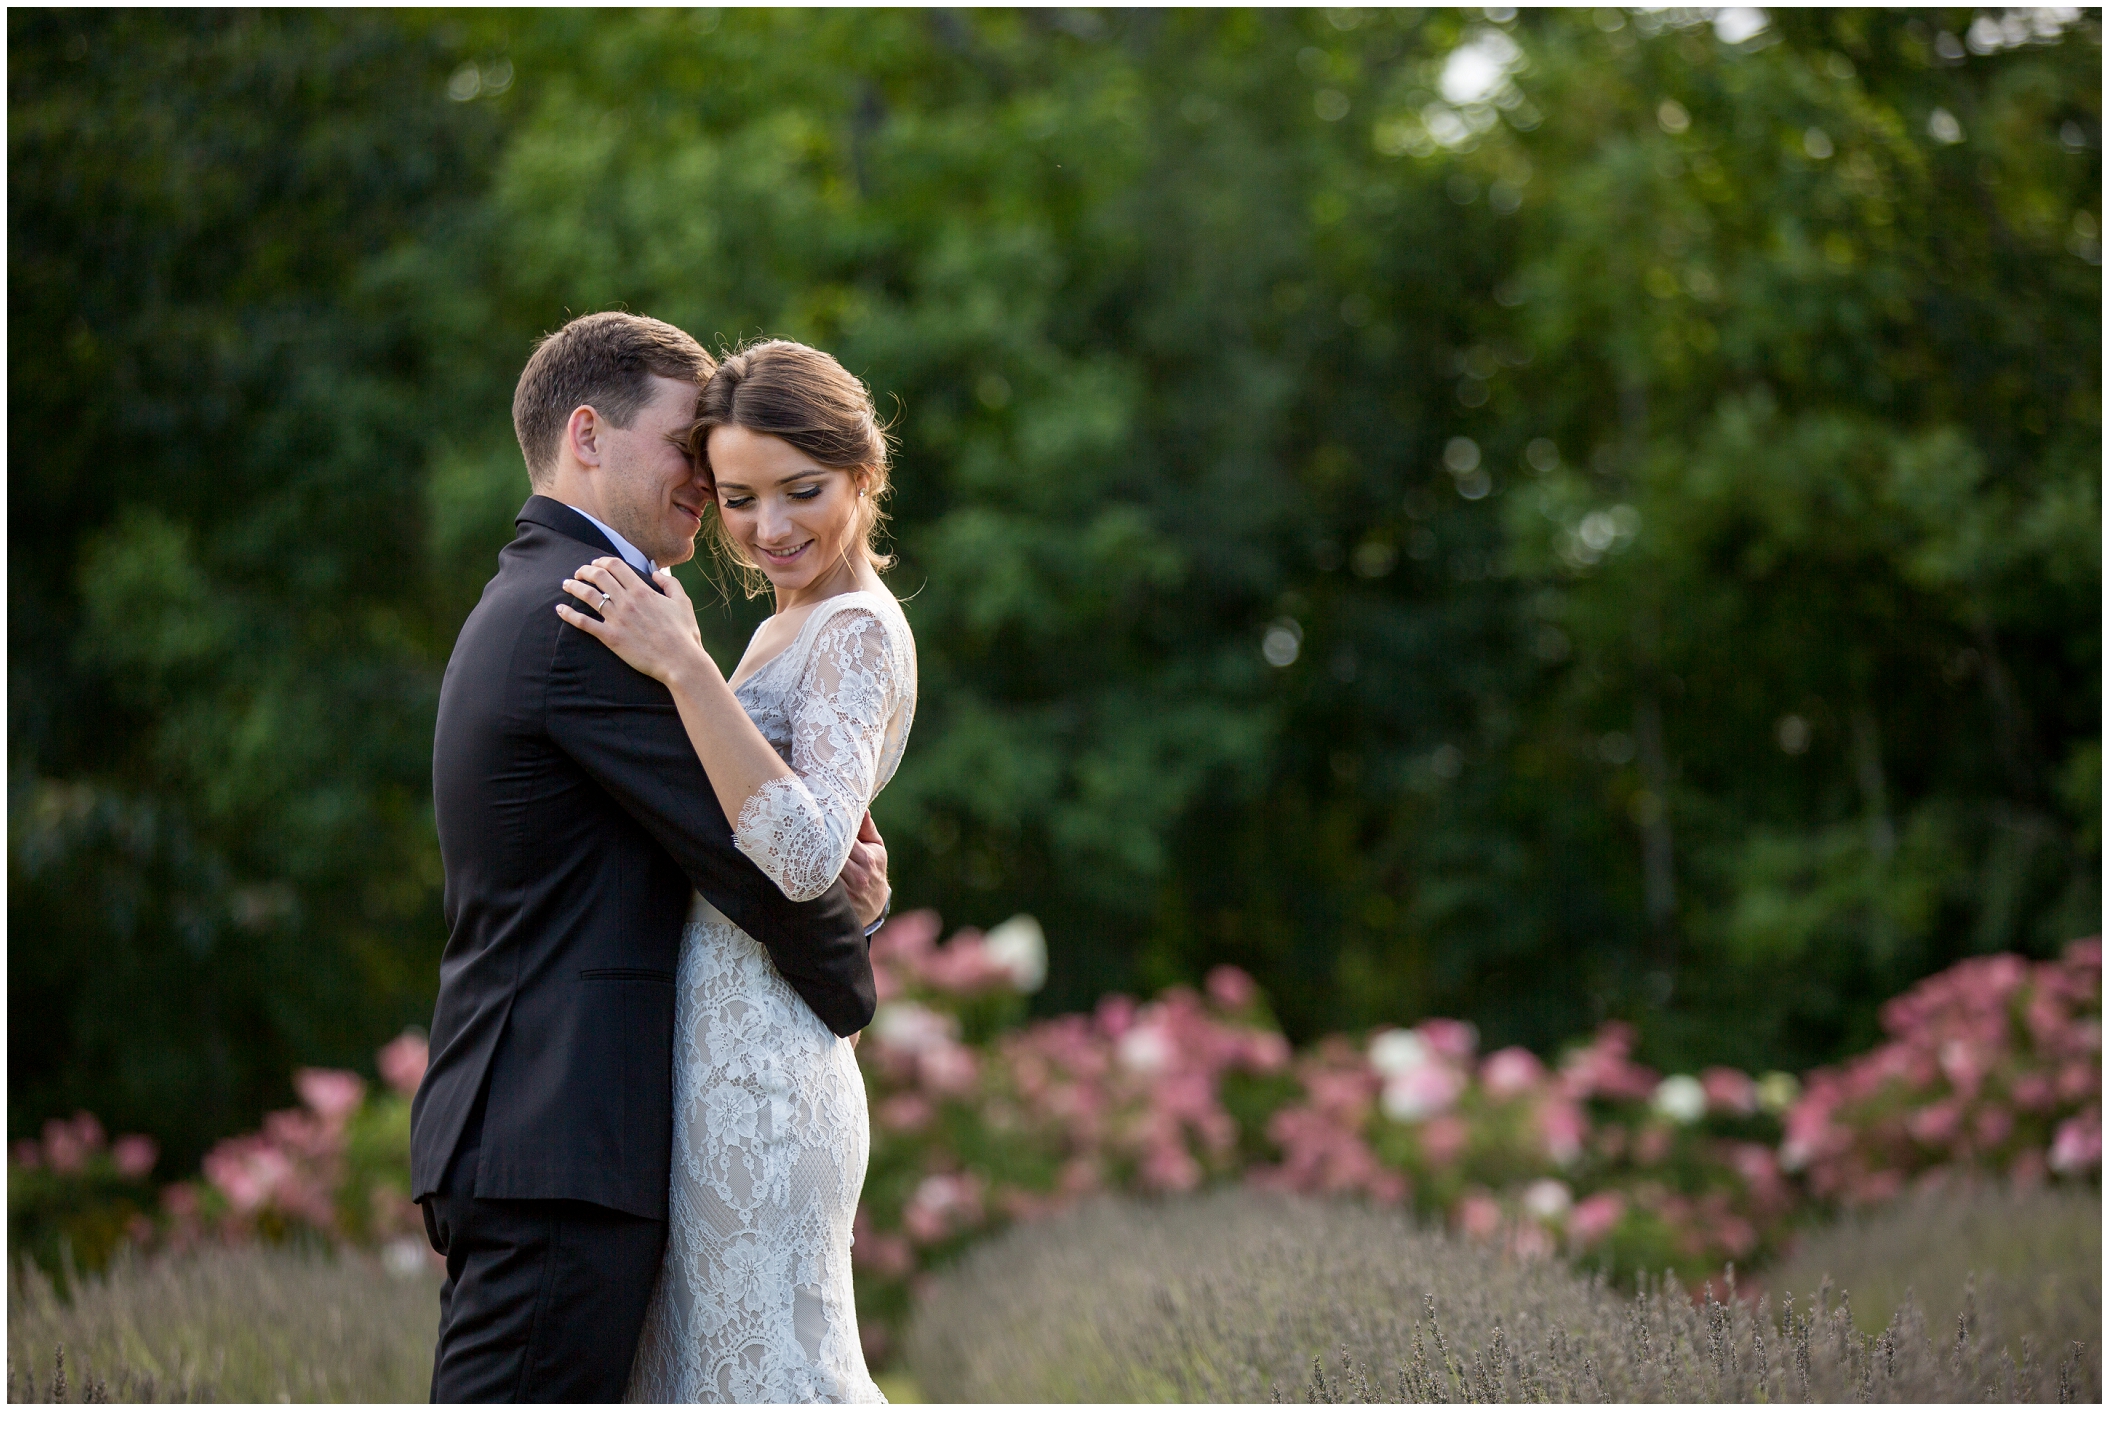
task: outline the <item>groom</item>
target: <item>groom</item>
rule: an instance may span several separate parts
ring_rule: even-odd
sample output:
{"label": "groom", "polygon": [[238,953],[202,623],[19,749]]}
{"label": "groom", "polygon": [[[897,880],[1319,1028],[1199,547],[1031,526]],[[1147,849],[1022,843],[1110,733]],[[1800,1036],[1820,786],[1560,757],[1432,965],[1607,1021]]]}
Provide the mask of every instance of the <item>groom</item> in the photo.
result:
{"label": "groom", "polygon": [[714,363],[687,333],[650,318],[605,312],[575,319],[539,345],[516,386],[513,418],[533,488],[493,578],[459,634],[440,692],[434,752],[434,797],[449,926],[426,1074],[413,1103],[412,1180],[433,1246],[448,1259],[431,1397],[436,1401],[612,1401],[621,1397],[666,1238],[676,957],[693,890],[767,947],[778,970],[835,1033],[847,1036],[868,1024],[876,1005],[865,930],[885,904],[884,848],[870,830],[833,888],[814,902],[793,904],[740,853],[668,692],[556,616],[563,579],[594,558],[620,553],[643,575],[690,558],[709,497],[686,442],[697,396]]}

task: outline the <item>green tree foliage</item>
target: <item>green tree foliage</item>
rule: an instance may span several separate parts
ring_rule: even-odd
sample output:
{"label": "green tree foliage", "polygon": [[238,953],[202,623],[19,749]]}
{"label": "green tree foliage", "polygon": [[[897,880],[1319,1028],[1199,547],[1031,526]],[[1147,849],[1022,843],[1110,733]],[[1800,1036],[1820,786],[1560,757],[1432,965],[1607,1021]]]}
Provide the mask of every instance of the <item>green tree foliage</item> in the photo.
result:
{"label": "green tree foliage", "polygon": [[[1610,1014],[1635,1018],[1657,1059],[1797,1067],[1866,1042],[1878,1001],[1962,951],[2054,946],[2099,924],[2099,26],[1984,11],[1778,13],[1754,36],[1676,12],[1335,12],[553,12],[405,17],[11,16],[11,560],[20,586],[11,636],[11,1129],[80,1103],[184,1145],[245,1124],[294,1061],[349,1062],[427,1008],[439,927],[425,756],[438,670],[525,490],[506,403],[532,339],[570,314],[622,304],[721,340],[785,333],[834,350],[899,412],[898,579],[922,648],[924,700],[905,769],[879,805],[905,903],[983,925],[1029,908],[1051,935],[1050,1009],[1240,963],[1265,983],[1292,1034],[1444,1011],[1542,1049]],[[735,598],[704,623],[727,660],[759,613]]]}

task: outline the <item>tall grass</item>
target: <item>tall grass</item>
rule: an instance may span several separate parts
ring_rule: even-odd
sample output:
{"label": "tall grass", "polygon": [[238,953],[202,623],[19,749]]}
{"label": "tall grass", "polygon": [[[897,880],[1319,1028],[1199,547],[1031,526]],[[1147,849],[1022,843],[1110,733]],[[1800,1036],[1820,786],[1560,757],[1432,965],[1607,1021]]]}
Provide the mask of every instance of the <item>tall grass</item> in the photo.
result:
{"label": "tall grass", "polygon": [[908,1360],[928,1398],[938,1401],[1349,1401],[1478,1402],[1937,1401],[2099,1399],[2099,1321],[2079,1342],[2001,1332],[1993,1317],[1931,1322],[1912,1304],[1873,1321],[1842,1290],[1820,1283],[1812,1296],[1723,1303],[1660,1285],[1628,1297],[1548,1261],[1519,1263],[1415,1226],[1399,1215],[1346,1204],[1230,1192],[1157,1204],[1101,1201],[1055,1221],[1019,1228],[965,1257],[924,1299],[908,1341]]}
{"label": "tall grass", "polygon": [[372,1256],[257,1246],[207,1249],[149,1260],[121,1256],[103,1275],[71,1280],[67,1298],[36,1268],[17,1265],[8,1276],[9,1402],[415,1402],[427,1399],[438,1316],[438,1286],[429,1272],[395,1278]]}

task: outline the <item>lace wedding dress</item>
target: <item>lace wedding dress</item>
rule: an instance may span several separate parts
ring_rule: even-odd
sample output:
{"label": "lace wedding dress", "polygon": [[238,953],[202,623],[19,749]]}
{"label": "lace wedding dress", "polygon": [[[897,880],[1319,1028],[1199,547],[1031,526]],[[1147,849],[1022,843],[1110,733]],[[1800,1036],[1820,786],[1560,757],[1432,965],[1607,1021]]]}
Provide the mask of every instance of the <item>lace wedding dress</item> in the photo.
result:
{"label": "lace wedding dress", "polygon": [[[851,1227],[869,1157],[866,1095],[850,1042],[834,1035],[772,967],[767,951],[698,897],[683,937],[677,976],[671,1188],[668,1245],[633,1364],[628,1398],[645,1402],[885,1402],[865,1365],[856,1321],[851,1270]],[[793,643],[743,681],[735,695],[795,774],[764,786],[743,808],[734,828],[736,845],[795,901],[819,896],[838,876],[870,800],[894,775],[917,701],[913,639],[893,597],[856,591],[817,603]]]}

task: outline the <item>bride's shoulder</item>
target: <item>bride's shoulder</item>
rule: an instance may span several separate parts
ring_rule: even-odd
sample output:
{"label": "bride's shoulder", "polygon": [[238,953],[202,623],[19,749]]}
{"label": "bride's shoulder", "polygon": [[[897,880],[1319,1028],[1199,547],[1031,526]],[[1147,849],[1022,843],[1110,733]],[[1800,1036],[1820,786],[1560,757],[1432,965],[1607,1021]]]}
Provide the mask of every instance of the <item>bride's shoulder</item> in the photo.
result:
{"label": "bride's shoulder", "polygon": [[818,604],[808,632],[814,650],[837,654],[839,660],[847,662],[854,653],[861,669],[880,669],[913,677],[916,668],[915,643],[903,609],[890,592],[865,588],[839,594]]}
{"label": "bride's shoulder", "polygon": [[912,637],[905,613],[897,599],[881,585],[875,589],[869,587],[843,592],[816,605],[815,629],[827,628],[832,623],[835,630],[855,626],[854,618],[865,617],[876,619],[891,636]]}

